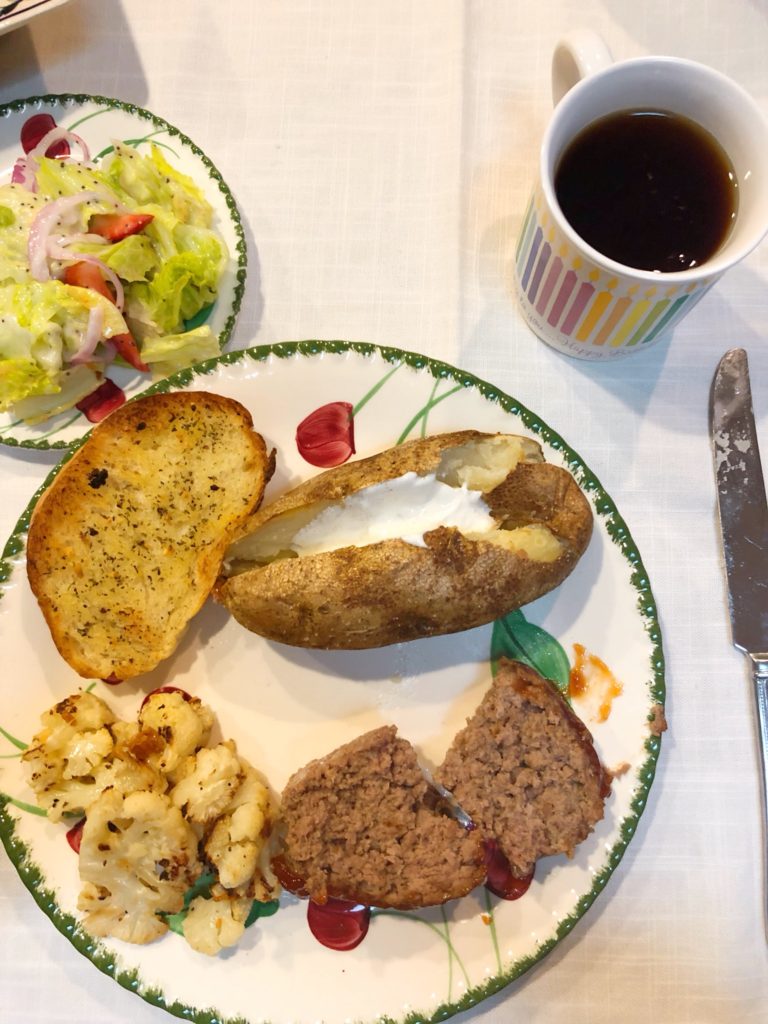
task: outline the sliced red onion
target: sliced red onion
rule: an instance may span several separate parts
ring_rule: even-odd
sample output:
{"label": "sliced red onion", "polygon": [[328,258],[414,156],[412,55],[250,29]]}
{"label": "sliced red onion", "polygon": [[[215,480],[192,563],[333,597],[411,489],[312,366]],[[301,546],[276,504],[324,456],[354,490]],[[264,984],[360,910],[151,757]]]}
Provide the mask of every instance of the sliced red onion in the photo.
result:
{"label": "sliced red onion", "polygon": [[18,158],[15,163],[12,172],[11,183],[20,185],[29,191],[36,192],[36,182],[34,172],[34,167],[30,165],[26,158]]}
{"label": "sliced red onion", "polygon": [[61,245],[92,244],[98,244],[104,246],[105,240],[103,236],[93,233],[77,233],[75,234],[67,235],[65,239],[59,239]]}
{"label": "sliced red onion", "polygon": [[54,145],[64,140],[70,144],[75,143],[81,149],[83,161],[88,162],[90,158],[90,151],[84,140],[78,135],[59,126],[55,126],[45,134],[34,148],[29,151],[28,156],[33,159],[45,156],[48,150]]}
{"label": "sliced red onion", "polygon": [[[40,210],[31,223],[28,241],[28,255],[32,277],[39,282],[51,279],[47,259],[47,245],[50,232],[64,213],[88,201],[101,199],[96,193],[87,191],[73,195],[59,198],[47,204]],[[68,254],[67,259],[71,258]]]}
{"label": "sliced red onion", "polygon": [[102,337],[103,319],[103,310],[99,305],[90,309],[87,325],[79,349],[70,357],[69,362],[74,365],[86,363],[91,359]]}
{"label": "sliced red onion", "polygon": [[103,347],[101,361],[105,366],[113,362],[117,354],[117,347],[110,341],[106,339],[103,343]]}

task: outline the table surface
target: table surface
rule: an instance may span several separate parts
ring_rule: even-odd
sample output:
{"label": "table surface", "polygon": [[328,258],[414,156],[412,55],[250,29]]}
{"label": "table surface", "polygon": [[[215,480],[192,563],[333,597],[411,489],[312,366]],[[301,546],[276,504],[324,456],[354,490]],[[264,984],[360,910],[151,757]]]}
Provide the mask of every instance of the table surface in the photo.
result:
{"label": "table surface", "polygon": [[[595,906],[548,958],[507,990],[457,1019],[480,1024],[516,1019],[554,1024],[763,1022],[768,1004],[768,959],[761,915],[760,805],[751,693],[744,659],[731,647],[721,566],[707,425],[708,391],[717,360],[728,347],[743,346],[749,353],[759,433],[768,452],[768,244],[729,273],[668,338],[643,354],[607,366],[563,358],[533,337],[515,305],[510,281],[514,247],[550,107],[549,62],[557,37],[580,24],[600,30],[617,59],[658,52],[704,61],[738,80],[768,113],[768,0],[556,0],[534,6],[514,0],[390,0],[357,4],[354,0],[231,0],[223,5],[193,0],[72,1],[0,37],[0,102],[48,92],[80,92],[116,97],[148,108],[184,131],[213,159],[232,188],[244,217],[249,249],[249,276],[234,346],[310,338],[362,340],[424,352],[489,380],[536,411],[580,453],[622,510],[646,565],[658,604],[666,652],[669,724],[650,801],[628,852]],[[35,906],[6,857],[0,858],[0,1018],[11,1023],[49,1022],[161,1024],[171,1018],[117,986],[78,954]],[[0,450],[0,531],[5,537],[56,458],[55,454]],[[2,685],[24,685],[5,663]]]}

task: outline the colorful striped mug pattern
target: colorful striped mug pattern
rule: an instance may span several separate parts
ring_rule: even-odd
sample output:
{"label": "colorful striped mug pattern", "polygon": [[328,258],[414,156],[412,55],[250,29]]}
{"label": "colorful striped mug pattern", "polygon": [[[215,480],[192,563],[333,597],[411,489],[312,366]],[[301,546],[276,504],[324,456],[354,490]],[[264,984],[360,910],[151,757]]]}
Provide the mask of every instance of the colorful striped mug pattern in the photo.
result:
{"label": "colorful striped mug pattern", "polygon": [[529,325],[542,340],[571,355],[586,359],[601,360],[630,354],[659,340],[694,306],[720,275],[685,283],[665,283],[662,275],[656,280],[639,282],[632,279],[630,269],[626,278],[589,260],[566,238],[547,209],[540,185],[535,190],[524,219],[516,250],[515,269],[518,297]]}

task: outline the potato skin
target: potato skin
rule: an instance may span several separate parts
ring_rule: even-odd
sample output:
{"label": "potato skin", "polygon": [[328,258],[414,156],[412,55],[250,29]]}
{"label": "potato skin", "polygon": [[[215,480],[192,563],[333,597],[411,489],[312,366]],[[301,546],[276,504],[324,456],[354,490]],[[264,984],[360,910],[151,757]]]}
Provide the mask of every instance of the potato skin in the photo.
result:
{"label": "potato skin", "polygon": [[[470,540],[453,528],[440,527],[425,535],[423,548],[397,540],[277,561],[219,581],[214,595],[244,627],[267,638],[294,646],[323,649],[365,649],[469,629],[492,621],[552,590],[568,576],[588,544],[592,528],[592,511],[587,500],[567,470],[543,462],[520,462],[504,481],[485,496],[493,516],[509,527],[533,523],[545,524],[565,543],[562,555],[547,564],[484,541]],[[490,435],[471,431],[423,439],[319,475],[258,512],[249,524],[253,529],[273,516],[312,501],[341,498],[364,487],[411,471],[428,472],[437,464],[442,450]]]}

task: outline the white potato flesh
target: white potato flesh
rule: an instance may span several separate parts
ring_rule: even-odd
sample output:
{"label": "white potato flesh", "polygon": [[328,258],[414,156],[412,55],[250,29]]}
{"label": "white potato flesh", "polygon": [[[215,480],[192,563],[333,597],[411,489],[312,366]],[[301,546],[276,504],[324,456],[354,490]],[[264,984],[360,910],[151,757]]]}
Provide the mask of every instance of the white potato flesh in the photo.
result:
{"label": "white potato flesh", "polygon": [[484,540],[543,562],[555,561],[563,549],[560,541],[542,524],[501,531],[483,496],[502,483],[520,462],[542,462],[539,446],[526,438],[502,434],[446,449],[434,473],[420,475],[413,472],[358,490],[341,501],[319,501],[275,517],[255,532],[237,541],[230,549],[226,561],[230,571],[243,571],[254,564],[263,565],[281,558],[313,555],[348,547],[362,547],[388,540],[400,539],[416,546],[425,546],[424,535],[440,527],[453,527],[471,540]]}

